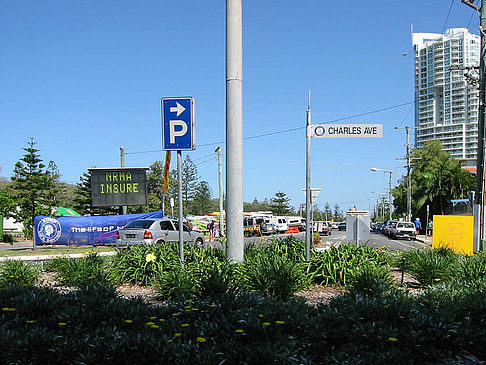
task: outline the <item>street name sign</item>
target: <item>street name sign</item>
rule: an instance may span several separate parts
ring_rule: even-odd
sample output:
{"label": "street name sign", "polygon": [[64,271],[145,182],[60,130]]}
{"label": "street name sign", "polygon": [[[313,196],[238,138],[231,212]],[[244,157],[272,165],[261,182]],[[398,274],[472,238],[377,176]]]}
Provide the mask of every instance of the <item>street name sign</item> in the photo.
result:
{"label": "street name sign", "polygon": [[308,127],[310,127],[310,134],[311,138],[379,138],[383,137],[383,124],[313,124]]}
{"label": "street name sign", "polygon": [[194,98],[190,97],[168,97],[161,99],[163,140],[163,150],[170,151],[195,150],[195,123]]}

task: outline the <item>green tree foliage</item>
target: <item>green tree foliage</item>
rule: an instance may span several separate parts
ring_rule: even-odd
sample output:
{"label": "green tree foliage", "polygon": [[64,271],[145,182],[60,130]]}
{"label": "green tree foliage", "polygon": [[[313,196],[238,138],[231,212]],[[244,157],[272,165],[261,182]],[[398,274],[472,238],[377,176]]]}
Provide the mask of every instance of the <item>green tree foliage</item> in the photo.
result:
{"label": "green tree foliage", "polygon": [[197,168],[193,161],[190,158],[187,154],[182,164],[182,188],[183,210],[185,212],[190,212],[190,206],[195,197],[198,184],[198,173]]}
{"label": "green tree foliage", "polygon": [[244,211],[247,212],[268,211],[272,210],[270,203],[269,203],[266,198],[264,201],[260,202],[255,197],[252,203],[250,203],[244,202]]}
{"label": "green tree foliage", "polygon": [[211,189],[207,181],[202,181],[198,183],[196,188],[196,192],[194,196],[194,200],[192,202],[192,214],[199,215],[203,215],[214,210],[215,207],[211,198]]}
{"label": "green tree foliage", "polygon": [[[463,169],[459,160],[454,158],[447,152],[443,150],[440,141],[429,141],[420,149],[413,149],[412,154],[414,163],[411,177],[412,187],[412,209],[413,215],[422,216],[426,216],[426,206],[429,205],[430,209],[430,215],[437,214],[445,214],[448,201],[452,199],[466,198],[468,191],[475,190],[475,175]],[[407,184],[406,177],[400,181],[399,186],[393,189],[394,203],[397,213],[401,215],[406,214]]]}
{"label": "green tree foliage", "polygon": [[12,177],[13,185],[16,193],[15,198],[18,208],[14,213],[14,217],[18,222],[22,222],[24,226],[24,234],[28,237],[32,237],[33,220],[36,215],[50,215],[52,208],[57,207],[57,201],[54,194],[55,189],[54,178],[51,171],[46,169],[35,146],[36,143],[32,137],[27,147],[22,149],[27,153],[15,164],[14,173]]}
{"label": "green tree foliage", "polygon": [[15,211],[15,201],[11,195],[10,194],[8,190],[0,190],[0,214],[4,217],[12,217]]}
{"label": "green tree foliage", "polygon": [[273,213],[273,214],[278,216],[287,215],[291,213],[292,212],[292,208],[290,205],[290,198],[288,198],[284,192],[278,191],[275,195],[271,200],[270,206]]}

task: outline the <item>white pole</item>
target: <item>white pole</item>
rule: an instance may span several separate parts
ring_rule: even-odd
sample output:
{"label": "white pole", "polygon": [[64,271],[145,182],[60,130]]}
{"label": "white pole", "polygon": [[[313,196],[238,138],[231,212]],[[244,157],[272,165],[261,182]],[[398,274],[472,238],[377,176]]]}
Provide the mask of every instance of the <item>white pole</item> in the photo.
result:
{"label": "white pole", "polygon": [[311,118],[310,95],[310,90],[309,92],[308,107],[306,113],[306,260],[309,261],[310,259],[311,235],[311,231],[310,227],[311,221],[311,216],[310,212],[311,206],[311,166],[310,162],[311,156],[311,138],[310,134]]}
{"label": "white pole", "polygon": [[226,165],[227,179],[226,183],[227,199],[227,260],[231,262],[242,262],[244,258],[243,217],[243,160],[242,155],[243,149],[242,126],[243,122],[242,111],[242,0],[226,0],[226,140],[227,144]]}

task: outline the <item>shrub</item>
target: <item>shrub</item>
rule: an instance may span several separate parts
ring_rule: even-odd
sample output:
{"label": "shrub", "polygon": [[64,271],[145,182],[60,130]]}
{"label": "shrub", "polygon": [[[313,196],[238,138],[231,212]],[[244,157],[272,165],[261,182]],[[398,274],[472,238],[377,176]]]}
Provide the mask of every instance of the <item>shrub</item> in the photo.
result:
{"label": "shrub", "polygon": [[117,282],[134,284],[149,285],[155,276],[164,271],[180,266],[180,262],[178,252],[173,244],[164,243],[159,245],[141,245],[124,249],[119,249],[111,262],[110,272],[113,279]]}
{"label": "shrub", "polygon": [[196,286],[195,279],[195,275],[185,267],[179,267],[172,270],[159,273],[152,281],[156,292],[165,300],[180,300],[184,298],[192,296]]}
{"label": "shrub", "polygon": [[243,286],[253,292],[263,296],[268,296],[277,298],[281,300],[285,300],[289,298],[296,292],[308,286],[308,283],[301,264],[297,264],[286,257],[266,254],[262,254],[244,263],[242,269],[243,278],[242,282]]}
{"label": "shrub", "polygon": [[4,233],[3,237],[3,241],[7,243],[11,243],[11,244],[15,242],[14,237],[13,235],[8,233]]}
{"label": "shrub", "polygon": [[100,285],[100,284],[109,286],[113,284],[113,280],[111,279],[107,270],[106,263],[104,259],[96,253],[92,252],[79,259],[63,257],[55,259],[45,265],[46,270],[56,272],[56,279],[63,285],[76,288],[81,289],[87,286],[96,285]]}
{"label": "shrub", "polygon": [[347,284],[352,276],[362,265],[387,265],[390,260],[388,253],[383,250],[377,250],[371,247],[365,246],[357,246],[349,244],[345,244],[337,248],[333,247],[329,250],[322,252],[312,252],[311,259],[307,266],[307,272],[312,282],[319,285],[340,284]]}
{"label": "shrub", "polygon": [[453,250],[445,248],[435,249],[426,248],[428,249],[415,249],[403,252],[400,257],[405,271],[411,274],[413,278],[423,285],[431,285],[450,280],[457,271],[458,263],[458,255],[455,254]]}
{"label": "shrub", "polygon": [[240,266],[236,264],[231,264],[225,261],[221,261],[220,263],[214,263],[211,265],[205,265],[198,269],[196,274],[198,278],[195,290],[195,295],[200,298],[217,298],[224,294],[231,293],[236,294],[239,290],[239,281],[238,279],[241,275],[239,273]]}
{"label": "shrub", "polygon": [[350,283],[348,287],[349,292],[353,295],[357,294],[369,296],[381,296],[393,287],[393,279],[389,269],[383,266],[369,265],[363,265],[358,271],[352,274],[351,277]]}
{"label": "shrub", "polygon": [[40,277],[41,269],[36,263],[26,262],[19,260],[14,260],[10,259],[4,261],[0,263],[0,287],[13,286],[33,286]]}
{"label": "shrub", "polygon": [[486,254],[483,252],[479,252],[474,255],[470,256],[462,256],[459,261],[458,270],[458,277],[465,281],[473,281],[482,280],[486,279]]}

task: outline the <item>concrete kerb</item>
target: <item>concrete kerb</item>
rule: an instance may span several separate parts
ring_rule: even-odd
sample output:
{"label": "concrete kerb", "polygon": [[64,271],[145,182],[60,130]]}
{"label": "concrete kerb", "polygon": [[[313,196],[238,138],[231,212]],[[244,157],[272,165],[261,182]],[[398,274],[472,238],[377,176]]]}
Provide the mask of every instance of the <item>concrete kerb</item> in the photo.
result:
{"label": "concrete kerb", "polygon": [[[11,260],[34,261],[42,261],[49,260],[62,257],[75,258],[81,258],[87,255],[84,253],[77,253],[75,254],[67,254],[45,255],[41,255],[19,256],[6,256],[0,257],[0,261]],[[112,256],[116,254],[116,252],[99,252],[98,255],[101,256]]]}

